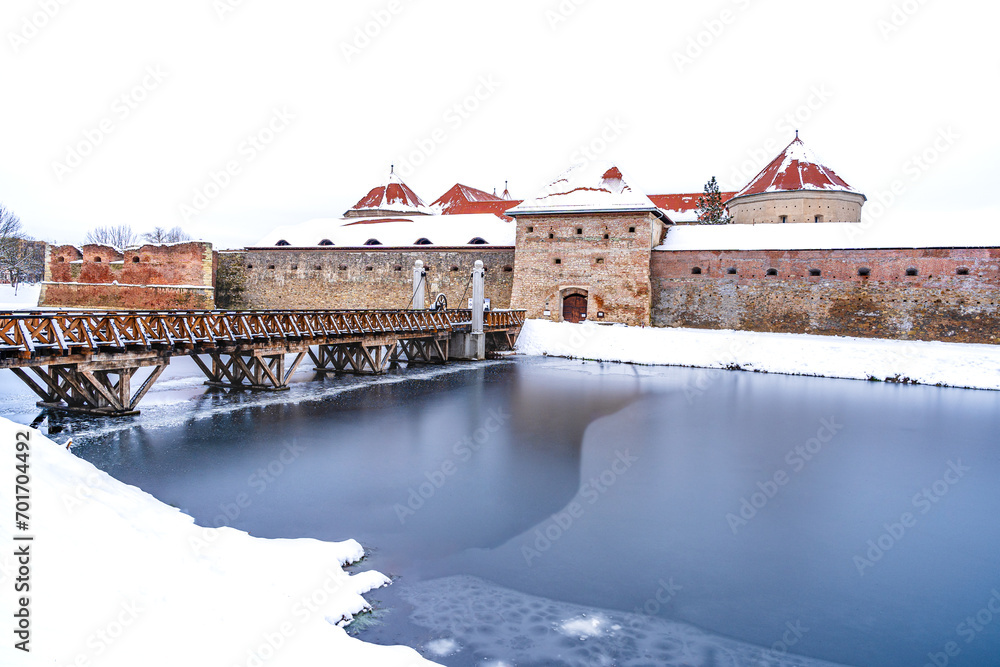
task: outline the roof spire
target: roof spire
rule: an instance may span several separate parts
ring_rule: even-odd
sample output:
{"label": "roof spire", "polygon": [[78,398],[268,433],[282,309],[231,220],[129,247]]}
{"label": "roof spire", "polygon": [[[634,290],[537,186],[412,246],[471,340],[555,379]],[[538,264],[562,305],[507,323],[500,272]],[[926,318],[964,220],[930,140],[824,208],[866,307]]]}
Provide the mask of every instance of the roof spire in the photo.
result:
{"label": "roof spire", "polygon": [[505,189],[502,196],[502,199],[507,200],[512,200],[512,197],[509,192],[509,181],[505,181]]}
{"label": "roof spire", "polygon": [[390,173],[391,175],[394,174],[394,164],[391,164]]}
{"label": "roof spire", "polygon": [[796,128],[795,132],[796,134],[795,139],[798,140],[799,138],[799,132]]}

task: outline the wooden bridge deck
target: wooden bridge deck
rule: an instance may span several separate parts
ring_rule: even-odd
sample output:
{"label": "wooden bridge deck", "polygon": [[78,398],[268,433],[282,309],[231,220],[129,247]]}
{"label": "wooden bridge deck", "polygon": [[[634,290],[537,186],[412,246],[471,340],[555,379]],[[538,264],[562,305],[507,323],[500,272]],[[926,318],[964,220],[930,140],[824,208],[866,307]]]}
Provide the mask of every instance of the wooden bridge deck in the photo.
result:
{"label": "wooden bridge deck", "polygon": [[[287,390],[288,380],[307,355],[315,362],[317,371],[339,371],[357,373],[382,373],[391,362],[444,363],[456,357],[450,350],[455,336],[472,334],[472,311],[370,310],[286,311],[159,311],[143,312],[41,311],[0,313],[0,369],[9,368],[41,397],[40,407],[76,412],[117,415],[137,414],[136,406],[175,355],[191,356],[208,377],[208,384],[221,387],[268,390]],[[483,331],[488,351],[512,349],[525,318],[525,311],[492,311],[485,314]],[[135,394],[131,389],[131,379],[141,367],[155,367]],[[285,365],[288,354],[296,354],[292,363]],[[199,356],[211,357],[208,365]]]}

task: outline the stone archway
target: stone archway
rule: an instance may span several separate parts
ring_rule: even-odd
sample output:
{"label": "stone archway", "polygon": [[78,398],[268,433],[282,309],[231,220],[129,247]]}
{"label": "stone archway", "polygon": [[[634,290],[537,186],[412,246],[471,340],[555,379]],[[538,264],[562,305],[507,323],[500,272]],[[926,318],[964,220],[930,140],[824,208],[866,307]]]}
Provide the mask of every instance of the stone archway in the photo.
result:
{"label": "stone archway", "polygon": [[569,288],[561,291],[560,295],[561,307],[561,321],[576,323],[586,321],[589,302],[589,293],[587,290],[578,288]]}

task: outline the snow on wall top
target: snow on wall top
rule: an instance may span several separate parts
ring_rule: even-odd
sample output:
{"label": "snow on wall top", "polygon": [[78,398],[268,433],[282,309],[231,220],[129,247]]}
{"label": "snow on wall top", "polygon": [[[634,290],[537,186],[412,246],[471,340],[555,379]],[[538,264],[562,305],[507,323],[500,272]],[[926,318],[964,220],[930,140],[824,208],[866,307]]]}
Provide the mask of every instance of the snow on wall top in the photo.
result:
{"label": "snow on wall top", "polygon": [[492,214],[463,215],[332,219],[315,219],[296,225],[278,228],[252,246],[258,248],[282,246],[301,247],[325,246],[346,247],[384,246],[393,247],[424,246],[466,246],[478,239],[486,242],[474,245],[513,246],[515,241],[515,225]]}
{"label": "snow on wall top", "polygon": [[809,148],[797,137],[746,186],[733,197],[738,197],[769,192],[808,190],[837,190],[860,194],[860,192],[849,185],[831,169],[823,164]]}
{"label": "snow on wall top", "polygon": [[644,194],[632,188],[620,169],[612,163],[604,161],[593,161],[588,163],[575,165],[561,175],[533,199],[526,200],[508,211],[508,215],[515,216],[520,214],[601,211],[658,211],[656,205]]}
{"label": "snow on wall top", "polygon": [[986,227],[965,227],[949,230],[946,243],[942,242],[941,228],[898,228],[871,226],[864,223],[792,223],[778,224],[681,225],[669,228],[663,244],[654,249],[658,251],[791,250],[877,249],[881,248],[1000,247],[1000,230]]}
{"label": "snow on wall top", "polygon": [[355,211],[374,210],[397,211],[403,213],[430,213],[429,209],[416,193],[411,189],[392,171],[386,183],[373,189],[350,210]]}
{"label": "snow on wall top", "polygon": [[[662,210],[673,223],[698,222],[698,201],[705,193],[691,193],[689,194],[678,194],[648,195],[654,204]],[[722,203],[735,196],[736,192],[721,192],[720,196]]]}

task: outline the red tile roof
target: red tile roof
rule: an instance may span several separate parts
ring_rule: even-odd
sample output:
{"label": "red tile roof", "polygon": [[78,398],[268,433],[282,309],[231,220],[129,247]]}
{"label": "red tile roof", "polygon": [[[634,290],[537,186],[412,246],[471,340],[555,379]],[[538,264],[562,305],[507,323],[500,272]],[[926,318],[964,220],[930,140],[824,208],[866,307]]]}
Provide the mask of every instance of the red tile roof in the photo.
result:
{"label": "red tile roof", "polygon": [[391,173],[386,183],[373,189],[350,210],[387,209],[397,211],[411,210],[419,211],[427,207],[417,194],[398,178],[395,174]]}
{"label": "red tile roof", "polygon": [[505,215],[505,212],[519,203],[519,201],[505,200],[484,191],[459,184],[457,184],[433,203],[432,207],[440,208],[441,213],[445,215],[476,214],[493,214],[508,220],[512,219]]}
{"label": "red tile roof", "polygon": [[809,148],[797,137],[745,187],[733,196],[738,197],[768,192],[808,190],[838,190],[852,192],[857,192],[831,169],[820,162]]}

